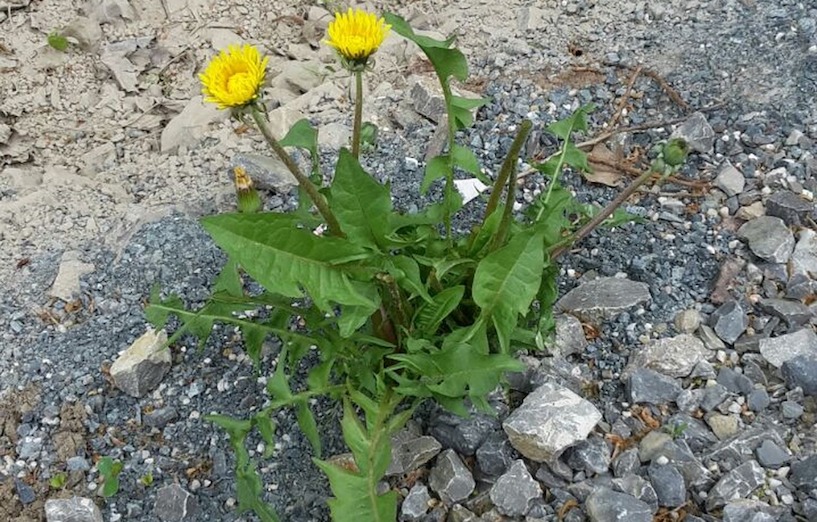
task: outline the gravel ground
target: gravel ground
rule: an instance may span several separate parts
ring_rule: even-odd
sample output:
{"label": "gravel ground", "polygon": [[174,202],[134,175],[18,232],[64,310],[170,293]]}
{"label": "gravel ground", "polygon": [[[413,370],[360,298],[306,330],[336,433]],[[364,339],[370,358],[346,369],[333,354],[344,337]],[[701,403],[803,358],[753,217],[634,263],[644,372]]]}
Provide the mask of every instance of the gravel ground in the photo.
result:
{"label": "gravel ground", "polygon": [[[638,64],[642,65],[620,126],[683,120],[701,109],[712,135],[681,172],[685,180],[710,182],[701,190],[672,182],[636,195],[626,207],[645,221],[595,233],[562,258],[559,284],[562,295],[608,277],[646,284],[651,298],[592,320],[581,307],[564,307],[582,320],[578,336],[550,356],[525,357],[532,370],[511,379],[513,394],[495,399],[499,418],[454,419],[430,407],[418,413],[412,435],[435,449],[454,449],[391,481],[407,499],[400,512],[408,520],[546,520],[559,513],[572,520],[617,520],[599,506],[668,518],[817,520],[817,449],[814,375],[780,359],[787,349],[802,350],[805,369],[817,359],[813,274],[797,267],[817,266],[817,248],[807,240],[815,219],[817,108],[817,11],[803,2],[691,1],[671,7],[641,2],[568,2],[548,10],[505,1],[508,17],[491,16],[495,6],[426,3],[400,7],[422,27],[446,33],[456,28],[471,59],[474,81],[466,87],[491,97],[473,129],[462,134],[490,173],[496,170],[512,139],[514,124],[531,115],[540,127],[591,101],[600,108],[591,115],[592,134],[604,132]],[[0,298],[0,457],[0,520],[44,520],[44,500],[78,496],[94,499],[107,520],[179,520],[161,500],[179,485],[197,506],[184,520],[248,520],[235,512],[232,457],[224,433],[200,418],[211,411],[246,416],[263,405],[264,387],[232,330],[219,327],[202,350],[189,338],[172,346],[172,366],[156,390],[137,400],[113,387],[107,371],[118,354],[146,331],[143,306],[154,283],[193,306],[202,302],[224,258],[196,223],[196,217],[229,208],[231,191],[223,172],[236,155],[262,151],[258,143],[240,146],[231,122],[206,122],[203,140],[161,157],[155,145],[140,152],[121,140],[127,152],[82,185],[85,173],[68,180],[85,190],[62,189],[39,158],[16,164],[5,155],[1,205],[5,293]],[[386,48],[371,87],[376,100],[370,116],[380,124],[380,142],[365,160],[372,174],[391,181],[398,206],[421,205],[415,194],[435,125],[415,111],[405,69],[418,72],[416,60],[392,60],[396,45]],[[592,433],[576,434],[574,447],[544,464],[510,444],[500,423],[522,415],[539,385],[555,382],[582,395],[601,416]],[[326,482],[308,461],[310,449],[287,411],[277,421],[275,456],[261,463],[268,498],[286,521],[328,521]],[[85,265],[74,299],[48,297],[56,274],[72,249]],[[344,102],[326,103],[328,93],[311,99],[310,118],[341,131],[350,123]],[[119,493],[104,501],[98,494],[98,456],[110,456],[124,462]],[[327,456],[345,452],[337,427],[338,410],[320,402],[315,408]],[[667,138],[678,125],[667,123],[614,139],[626,154]],[[618,192],[569,174],[564,179],[582,202],[604,204]],[[94,207],[101,229],[60,226],[83,206]],[[11,169],[46,170],[44,184],[26,190]],[[686,347],[672,362],[650,359],[650,345],[669,350],[662,339]],[[46,194],[72,202],[57,218],[38,207]],[[55,27],[57,14],[46,3],[30,12],[40,27]],[[552,153],[555,143],[540,131],[528,147],[532,156]],[[81,154],[100,140],[63,147],[68,163],[81,166]],[[544,179],[526,176],[520,204],[543,188]],[[292,205],[292,194],[272,189],[267,206],[278,208]],[[259,374],[273,369],[278,346],[271,339]],[[48,481],[60,471],[69,474],[64,490],[49,488]],[[14,120],[17,132],[38,122],[29,113]],[[139,35],[133,24],[111,26],[114,35]],[[469,482],[473,491],[453,503],[454,487]],[[189,95],[191,79],[180,74],[179,98]],[[698,353],[684,334],[704,340],[705,354]],[[689,107],[673,99],[657,79],[664,79]],[[252,38],[269,37],[258,23],[247,28]],[[464,210],[463,227],[479,209],[476,201]],[[793,231],[800,240],[793,255],[785,241]],[[0,104],[2,119],[22,100]],[[781,225],[757,218],[762,212],[782,218]],[[434,478],[447,471],[456,479],[448,484]],[[126,159],[141,154],[154,159],[152,164]],[[264,451],[262,442],[252,438],[253,455]],[[154,482],[148,487],[138,481],[150,471]],[[136,176],[148,164],[155,174]],[[81,192],[100,190],[90,201]],[[273,37],[285,41],[288,28]],[[743,223],[763,229],[755,235]],[[250,15],[261,5],[248,2]],[[768,343],[782,336],[782,347]]]}

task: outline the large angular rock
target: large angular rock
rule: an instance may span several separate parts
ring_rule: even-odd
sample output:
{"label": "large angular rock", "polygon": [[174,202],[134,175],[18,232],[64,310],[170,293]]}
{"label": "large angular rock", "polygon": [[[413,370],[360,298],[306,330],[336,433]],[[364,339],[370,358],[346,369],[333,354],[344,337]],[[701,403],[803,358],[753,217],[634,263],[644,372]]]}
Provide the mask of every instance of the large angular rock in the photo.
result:
{"label": "large angular rock", "polygon": [[225,120],[229,117],[230,111],[220,110],[213,104],[205,103],[199,94],[192,98],[181,112],[168,122],[161,134],[160,144],[162,153],[172,153],[179,147],[193,145],[203,138],[208,131],[211,124]]}
{"label": "large angular rock", "polygon": [[675,337],[659,339],[635,351],[628,366],[621,377],[626,378],[637,368],[645,367],[672,377],[687,377],[699,362],[706,359],[709,353],[701,340],[691,334],[681,334]]}
{"label": "large angular rock", "polygon": [[805,491],[809,491],[817,489],[817,455],[812,455],[791,464],[791,475],[790,479],[793,485]]}
{"label": "large angular rock", "polygon": [[769,468],[776,469],[789,462],[791,457],[785,450],[770,440],[765,440],[756,450],[757,461],[764,467]]}
{"label": "large angular rock", "polygon": [[780,515],[789,510],[782,506],[774,507],[758,500],[748,499],[740,499],[729,503],[722,509],[722,518],[723,522],[773,522],[779,519]]}
{"label": "large angular rock", "polygon": [[595,435],[591,435],[585,440],[579,442],[567,450],[567,464],[576,470],[583,471],[589,474],[602,474],[608,471],[611,461],[611,449],[602,437]]}
{"label": "large angular rock", "polygon": [[703,113],[697,112],[692,115],[684,122],[672,133],[671,138],[683,138],[688,144],[692,150],[702,153],[708,153],[712,151],[716,136],[706,117]]}
{"label": "large angular rock", "polygon": [[743,192],[745,185],[745,177],[739,170],[730,164],[726,164],[721,170],[715,180],[715,185],[723,191],[729,197],[735,196]]}
{"label": "large angular rock", "polygon": [[74,496],[69,499],[50,499],[45,501],[45,516],[47,522],[103,522],[103,518],[99,509],[91,499],[87,498]]}
{"label": "large angular rock", "polygon": [[623,477],[613,479],[612,482],[617,491],[630,495],[646,503],[652,510],[654,514],[659,507],[657,494],[651,483],[638,475],[631,473]]}
{"label": "large angular rock", "polygon": [[598,279],[582,284],[569,292],[557,302],[557,308],[575,315],[582,319],[593,322],[599,322],[604,319],[612,318],[622,312],[647,302],[652,298],[647,284],[622,278],[607,277]]}
{"label": "large angular rock", "polygon": [[761,354],[768,363],[779,369],[785,362],[794,358],[800,355],[810,355],[817,356],[817,336],[811,328],[804,328],[793,333],[771,338],[764,338],[759,341],[759,349]]}
{"label": "large angular rock", "polygon": [[769,299],[764,299],[760,304],[761,309],[771,315],[779,318],[790,326],[801,326],[809,321],[814,315],[809,307],[798,301],[790,299],[784,299],[773,298]]}
{"label": "large angular rock", "polygon": [[400,475],[416,469],[428,462],[441,452],[442,446],[435,438],[428,436],[422,436],[403,439],[394,439],[392,442],[392,456],[390,465],[386,472],[386,476]]}
{"label": "large angular rock", "polygon": [[679,383],[674,379],[650,369],[646,368],[638,368],[632,372],[626,382],[626,392],[630,403],[665,404],[674,401],[682,389]]}
{"label": "large angular rock", "polygon": [[765,483],[765,473],[762,467],[754,460],[750,460],[732,470],[723,476],[710,491],[707,498],[706,506],[709,511],[716,509],[725,505],[730,501],[739,498],[745,498],[757,488]]}
{"label": "large angular rock", "polygon": [[766,201],[766,215],[780,217],[787,225],[794,225],[801,226],[807,224],[807,218],[811,216],[815,209],[815,204],[806,200],[790,191],[786,190],[780,190],[771,194]]}
{"label": "large angular rock", "polygon": [[808,395],[817,396],[817,354],[810,354],[806,355],[798,355],[784,362],[781,367],[781,372],[786,381],[787,385],[792,389],[798,387],[802,388],[803,392]]}
{"label": "large angular rock", "polygon": [[797,243],[792,254],[789,266],[790,276],[799,275],[804,276],[807,278],[817,278],[817,232],[808,228],[804,228],[800,230]]}
{"label": "large angular rock", "polygon": [[164,346],[167,341],[167,335],[164,330],[154,331],[149,329],[115,360],[110,369],[110,373],[117,388],[134,397],[138,398],[153,390],[160,382],[171,366],[171,356],[168,348]]}
{"label": "large angular rock", "polygon": [[431,501],[431,497],[426,486],[422,483],[418,483],[413,486],[404,500],[401,507],[401,514],[405,520],[414,521],[422,518],[428,511],[430,507],[429,502]]}
{"label": "large angular rock", "polygon": [[658,500],[659,505],[672,508],[678,507],[686,502],[686,484],[683,476],[673,465],[669,464],[661,465],[654,462],[648,468],[649,478]]}
{"label": "large angular rock", "polygon": [[512,446],[523,455],[534,461],[543,462],[559,456],[568,447],[586,438],[602,416],[595,406],[568,389],[552,383],[545,383],[525,398],[524,403],[504,421],[503,428],[508,436]]}
{"label": "large angular rock", "polygon": [[588,517],[593,522],[652,522],[654,513],[648,504],[628,494],[616,492],[606,487],[601,487],[594,490],[587,499],[586,506]]}
{"label": "large angular rock", "polygon": [[447,504],[453,504],[465,500],[474,491],[475,483],[472,475],[455,451],[449,449],[439,455],[429,477],[429,485],[440,497]]}
{"label": "large angular rock", "polygon": [[711,315],[710,324],[720,339],[727,343],[732,344],[736,341],[745,330],[748,325],[748,316],[737,301],[731,300],[722,305]]}
{"label": "large angular rock", "polygon": [[489,435],[500,428],[499,422],[495,416],[479,413],[472,408],[470,416],[466,418],[440,409],[431,418],[429,422],[429,434],[441,443],[444,448],[452,448],[462,455],[469,456],[474,455],[477,449]]}
{"label": "large angular rock", "polygon": [[490,499],[499,512],[504,515],[513,517],[524,516],[529,511],[534,500],[542,497],[542,491],[539,485],[530,474],[522,460],[516,460],[504,474],[498,478],[490,491]]}
{"label": "large angular rock", "polygon": [[80,278],[94,271],[96,267],[92,264],[80,261],[80,253],[76,251],[67,251],[63,253],[57,275],[49,291],[49,295],[67,302],[77,298],[80,292]]}
{"label": "large angular rock", "polygon": [[495,477],[503,474],[514,460],[515,453],[506,435],[503,431],[498,431],[491,434],[476,451],[476,457],[479,468],[484,474],[490,477]]}
{"label": "large angular rock", "polygon": [[560,314],[555,317],[555,335],[553,340],[553,344],[549,349],[553,354],[563,357],[576,353],[581,353],[588,344],[581,322],[574,316],[567,314]]}
{"label": "large angular rock", "polygon": [[177,484],[172,484],[162,488],[157,491],[153,513],[163,522],[185,522],[198,520],[198,516],[200,511],[197,499],[190,493]]}
{"label": "large angular rock", "polygon": [[784,222],[779,218],[771,216],[761,216],[742,225],[738,230],[738,236],[747,241],[752,252],[760,258],[773,263],[786,263],[790,258],[795,245],[794,238],[791,232]]}
{"label": "large angular rock", "polygon": [[785,442],[775,428],[758,423],[746,429],[740,431],[732,437],[717,444],[709,449],[706,459],[713,461],[729,460],[732,464],[739,464],[751,457],[756,449],[765,441],[769,440],[780,446],[785,446]]}

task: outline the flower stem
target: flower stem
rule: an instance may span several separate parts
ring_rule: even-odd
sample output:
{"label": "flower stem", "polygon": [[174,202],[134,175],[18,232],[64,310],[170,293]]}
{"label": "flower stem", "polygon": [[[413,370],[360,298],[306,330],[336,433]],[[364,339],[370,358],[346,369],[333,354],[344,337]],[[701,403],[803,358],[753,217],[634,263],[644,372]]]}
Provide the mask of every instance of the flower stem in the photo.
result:
{"label": "flower stem", "polygon": [[489,217],[496,209],[502,194],[503,187],[508,184],[510,191],[512,186],[515,187],[516,179],[510,181],[511,176],[515,171],[516,161],[527,138],[532,126],[531,121],[526,119],[521,123],[520,128],[502,165],[499,176],[497,177],[488,202],[483,220],[483,226],[485,225]]}
{"label": "flower stem", "polygon": [[355,107],[352,142],[352,153],[356,160],[359,156],[361,141],[362,113],[363,105],[363,72],[358,70],[359,71],[355,71]]}
{"label": "flower stem", "polygon": [[[501,247],[507,238],[509,228],[512,217],[513,207],[518,180],[515,175],[517,160],[532,128],[532,122],[526,118],[521,124],[518,132],[511,146],[511,148],[503,164],[500,177],[505,177],[507,181],[507,191],[506,202],[501,221],[491,246],[491,250]],[[496,191],[497,194],[501,193],[501,184]],[[490,195],[493,199],[494,192]],[[486,209],[486,218],[488,213]]]}
{"label": "flower stem", "polygon": [[634,193],[638,188],[655,174],[652,170],[647,170],[634,180],[612,201],[606,206],[586,224],[574,234],[565,240],[554,245],[549,253],[551,261],[565,252],[568,248],[588,235],[599,225],[603,222]]}
{"label": "flower stem", "polygon": [[250,109],[253,119],[267,142],[296,179],[300,187],[305,191],[312,201],[327,224],[330,234],[334,236],[344,236],[340,225],[327,203],[314,184],[303,174],[298,166],[292,158],[280,144],[272,134],[261,112],[255,107],[251,105]]}

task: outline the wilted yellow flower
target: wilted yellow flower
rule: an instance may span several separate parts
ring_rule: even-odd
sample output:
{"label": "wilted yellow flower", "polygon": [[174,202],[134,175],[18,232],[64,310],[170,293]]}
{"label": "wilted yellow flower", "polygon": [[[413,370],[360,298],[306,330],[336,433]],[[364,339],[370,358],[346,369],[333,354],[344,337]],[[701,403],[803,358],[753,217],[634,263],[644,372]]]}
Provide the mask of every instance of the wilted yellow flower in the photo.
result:
{"label": "wilted yellow flower", "polygon": [[355,10],[349,8],[346,13],[336,13],[335,18],[328,26],[327,33],[328,39],[324,42],[336,49],[343,59],[357,65],[365,64],[366,60],[377,50],[384,40],[391,26],[385,23],[383,17],[379,18],[374,14],[359,9]]}
{"label": "wilted yellow flower", "polygon": [[231,45],[217,56],[213,58],[205,70],[199,77],[203,86],[202,92],[206,101],[217,104],[221,109],[244,106],[256,98],[264,81],[268,57],[262,57],[259,51],[254,47],[247,44],[243,46]]}

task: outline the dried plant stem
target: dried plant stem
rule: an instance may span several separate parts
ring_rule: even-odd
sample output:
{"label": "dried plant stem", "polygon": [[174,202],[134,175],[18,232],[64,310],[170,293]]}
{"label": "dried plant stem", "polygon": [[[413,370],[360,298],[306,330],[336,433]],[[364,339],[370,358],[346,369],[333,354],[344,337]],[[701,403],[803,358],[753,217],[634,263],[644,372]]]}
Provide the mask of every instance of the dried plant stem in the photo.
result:
{"label": "dried plant stem", "polygon": [[327,224],[330,234],[334,236],[344,236],[339,223],[329,207],[326,201],[309,178],[303,174],[298,166],[291,157],[272,134],[268,126],[264,115],[255,107],[251,107],[250,112],[255,122],[268,144],[286,166],[296,179],[300,187],[305,191],[312,201]]}

